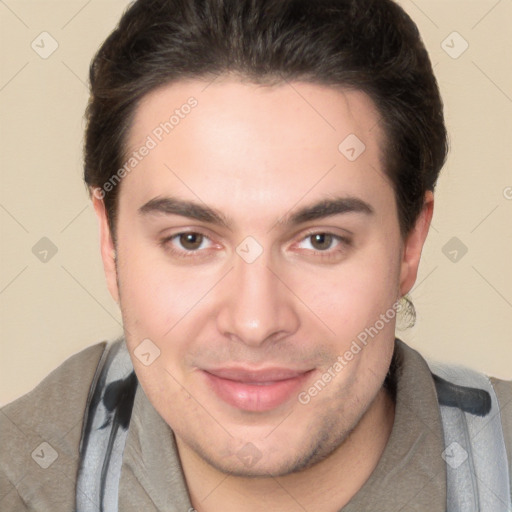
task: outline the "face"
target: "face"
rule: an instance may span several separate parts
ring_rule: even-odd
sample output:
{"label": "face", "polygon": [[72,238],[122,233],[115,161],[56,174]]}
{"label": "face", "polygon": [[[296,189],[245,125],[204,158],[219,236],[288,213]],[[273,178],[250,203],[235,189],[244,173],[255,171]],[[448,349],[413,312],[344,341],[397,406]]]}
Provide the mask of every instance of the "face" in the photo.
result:
{"label": "face", "polygon": [[[138,107],[128,142],[128,154],[138,151],[137,162],[123,178],[119,198],[117,229],[117,266],[113,262],[113,245],[101,200],[94,199],[102,231],[102,251],[109,287],[121,307],[127,343],[140,384],[156,410],[173,429],[181,449],[187,449],[219,470],[247,476],[287,474],[312,464],[334,452],[372,404],[382,386],[391,359],[394,337],[394,304],[413,284],[428,220],[428,212],[407,240],[401,238],[393,190],[383,171],[382,150],[385,144],[374,105],[365,94],[305,83],[259,86],[226,78],[209,84],[199,81],[179,82],[149,94]],[[177,108],[179,112],[171,129],[163,124]]]}

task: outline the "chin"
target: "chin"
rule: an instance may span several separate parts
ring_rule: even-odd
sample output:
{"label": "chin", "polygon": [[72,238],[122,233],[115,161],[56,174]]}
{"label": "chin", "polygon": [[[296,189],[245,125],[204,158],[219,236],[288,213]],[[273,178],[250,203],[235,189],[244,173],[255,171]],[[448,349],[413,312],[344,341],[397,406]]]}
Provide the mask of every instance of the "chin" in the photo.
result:
{"label": "chin", "polygon": [[281,477],[306,470],[327,458],[337,450],[344,442],[350,432],[331,422],[327,422],[313,435],[312,430],[308,429],[303,439],[294,439],[290,444],[290,437],[282,432],[278,439],[232,439],[225,451],[212,452],[213,445],[210,445],[205,449],[192,440],[182,439],[204,462],[222,473],[242,478],[256,478]]}

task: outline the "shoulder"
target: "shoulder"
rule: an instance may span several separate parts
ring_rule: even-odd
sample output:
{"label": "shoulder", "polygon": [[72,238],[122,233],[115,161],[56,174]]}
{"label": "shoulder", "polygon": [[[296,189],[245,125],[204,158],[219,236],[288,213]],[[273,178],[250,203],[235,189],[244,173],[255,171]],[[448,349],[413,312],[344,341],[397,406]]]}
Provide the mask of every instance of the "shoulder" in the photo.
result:
{"label": "shoulder", "polygon": [[0,451],[0,493],[5,510],[69,510],[74,507],[75,479],[78,466],[78,457],[83,417],[91,384],[94,378],[98,364],[108,343],[102,342],[87,348],[69,358],[51,373],[33,390],[0,409],[1,446]]}
{"label": "shoulder", "polygon": [[67,432],[74,424],[69,416],[73,413],[82,414],[85,406],[90,386],[98,364],[107,344],[105,341],[87,348],[69,358],[53,371],[31,391],[0,409],[1,415],[1,421],[11,421],[16,424],[17,428],[27,433],[32,432],[42,435],[50,435]]}

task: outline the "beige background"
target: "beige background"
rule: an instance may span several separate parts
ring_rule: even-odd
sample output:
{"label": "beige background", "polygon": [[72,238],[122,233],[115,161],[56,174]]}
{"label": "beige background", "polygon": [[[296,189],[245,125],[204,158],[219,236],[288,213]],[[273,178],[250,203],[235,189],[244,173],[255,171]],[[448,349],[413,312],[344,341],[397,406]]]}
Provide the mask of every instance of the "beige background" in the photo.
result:
{"label": "beige background", "polygon": [[[0,403],[6,403],[33,387],[65,358],[89,345],[121,334],[120,315],[105,286],[99,254],[95,218],[81,179],[82,116],[87,99],[88,64],[95,50],[113,28],[128,2],[97,0],[34,1],[6,0],[0,2],[1,42],[0,109],[0,165],[1,171],[0,216],[2,243],[0,277],[1,332]],[[451,153],[439,183],[433,226],[424,253],[419,281],[412,295],[418,314],[417,325],[399,336],[429,357],[462,363],[503,378],[512,378],[512,71],[511,0],[485,0],[461,1],[404,0],[400,2],[418,24],[432,59],[446,105],[446,118],[451,137]],[[45,30],[58,42],[58,49],[44,60],[30,46]],[[42,237],[48,237],[59,251],[44,263],[31,250]],[[442,250],[453,237],[459,239],[443,251],[458,250],[456,262],[451,261]],[[452,58],[463,49],[466,40],[470,47],[457,58]],[[46,51],[51,47],[49,37],[44,35]],[[461,258],[461,242],[468,248]]]}

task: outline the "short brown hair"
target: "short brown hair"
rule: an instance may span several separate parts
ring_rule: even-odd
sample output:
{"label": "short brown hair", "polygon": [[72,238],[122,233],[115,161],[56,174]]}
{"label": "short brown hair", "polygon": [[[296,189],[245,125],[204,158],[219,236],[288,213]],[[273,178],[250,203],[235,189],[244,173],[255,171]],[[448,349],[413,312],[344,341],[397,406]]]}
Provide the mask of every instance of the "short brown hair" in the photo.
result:
{"label": "short brown hair", "polygon": [[[370,96],[378,108],[387,140],[385,170],[394,187],[402,235],[408,234],[422,208],[425,192],[434,188],[447,153],[447,141],[442,102],[429,58],[415,24],[400,6],[389,0],[137,0],[127,9],[113,33],[108,37],[95,56],[90,67],[90,99],[86,113],[87,125],[84,152],[84,179],[89,188],[103,187],[123,165],[127,135],[137,107],[141,99],[154,89],[181,79],[206,78],[226,73],[234,73],[256,83],[274,83],[297,80],[361,90]],[[119,185],[102,192],[111,229],[114,236]]]}

